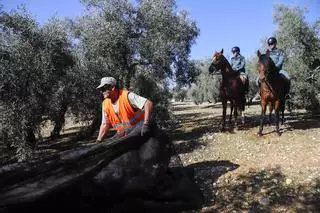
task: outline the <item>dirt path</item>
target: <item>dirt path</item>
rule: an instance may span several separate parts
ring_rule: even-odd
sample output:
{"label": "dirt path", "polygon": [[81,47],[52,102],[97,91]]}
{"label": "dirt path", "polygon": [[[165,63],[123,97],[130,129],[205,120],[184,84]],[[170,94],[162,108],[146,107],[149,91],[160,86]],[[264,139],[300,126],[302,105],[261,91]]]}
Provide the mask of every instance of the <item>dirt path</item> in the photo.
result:
{"label": "dirt path", "polygon": [[274,131],[275,127],[266,125],[264,131],[265,135],[261,138],[256,135],[258,129],[260,109],[259,104],[246,109],[246,124],[237,131],[219,132],[221,116],[221,105],[203,105],[197,106],[191,103],[174,103],[174,112],[178,125],[173,134],[174,142],[180,157],[186,166],[194,167],[196,171],[196,178],[203,190],[206,202],[203,212],[210,212],[214,211],[223,212],[294,212],[298,211],[305,212],[320,212],[320,183],[319,179],[320,175],[320,117],[311,116],[302,111],[296,111],[287,116],[285,125],[281,126],[283,134],[279,137]]}

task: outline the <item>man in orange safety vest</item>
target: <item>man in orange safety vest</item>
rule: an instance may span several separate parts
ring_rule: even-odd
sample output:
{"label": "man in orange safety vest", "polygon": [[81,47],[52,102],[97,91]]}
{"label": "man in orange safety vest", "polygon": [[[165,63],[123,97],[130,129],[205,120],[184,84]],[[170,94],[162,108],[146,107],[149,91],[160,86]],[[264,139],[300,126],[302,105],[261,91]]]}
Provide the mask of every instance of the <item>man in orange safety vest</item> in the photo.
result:
{"label": "man in orange safety vest", "polygon": [[100,84],[97,88],[101,91],[104,99],[102,103],[102,121],[100,127],[99,134],[97,138],[97,142],[101,142],[106,135],[108,131],[111,126],[117,130],[117,135],[121,137],[126,135],[130,132],[137,127],[141,127],[141,136],[147,135],[150,131],[149,125],[151,114],[153,108],[153,104],[151,101],[132,92],[126,91],[128,90],[118,88],[116,79],[112,77],[102,77]]}

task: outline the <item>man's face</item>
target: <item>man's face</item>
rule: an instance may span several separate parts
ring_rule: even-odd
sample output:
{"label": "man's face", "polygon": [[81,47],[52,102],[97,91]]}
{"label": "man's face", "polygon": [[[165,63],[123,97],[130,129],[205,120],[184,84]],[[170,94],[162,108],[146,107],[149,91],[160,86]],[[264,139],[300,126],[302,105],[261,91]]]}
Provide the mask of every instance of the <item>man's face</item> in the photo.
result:
{"label": "man's face", "polygon": [[272,43],[268,44],[269,48],[272,50],[276,48],[276,43]]}
{"label": "man's face", "polygon": [[111,98],[112,91],[113,87],[112,85],[104,85],[100,90],[103,95],[104,99],[109,98]]}
{"label": "man's face", "polygon": [[234,51],[233,54],[234,57],[238,56],[239,52],[238,51]]}

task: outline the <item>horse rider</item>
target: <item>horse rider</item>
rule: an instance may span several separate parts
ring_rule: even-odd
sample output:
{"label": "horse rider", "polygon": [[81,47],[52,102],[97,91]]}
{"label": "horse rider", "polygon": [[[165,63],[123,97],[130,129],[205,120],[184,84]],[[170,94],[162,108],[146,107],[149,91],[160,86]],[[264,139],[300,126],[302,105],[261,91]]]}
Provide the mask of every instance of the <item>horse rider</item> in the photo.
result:
{"label": "horse rider", "polygon": [[231,51],[233,55],[231,58],[230,63],[232,69],[240,73],[240,77],[244,85],[245,84],[246,86],[246,92],[248,89],[248,77],[245,73],[245,59],[240,53],[240,49],[238,46],[234,46]]}
{"label": "horse rider", "polygon": [[[290,81],[290,74],[282,69],[284,60],[284,51],[281,49],[277,48],[277,40],[275,37],[271,37],[267,40],[269,55],[270,59],[271,58],[275,65],[279,74],[281,74],[285,77],[286,81],[285,88],[285,93],[287,94],[286,98],[289,98],[289,95],[288,95],[290,87],[291,82]],[[259,83],[259,79],[257,82]]]}
{"label": "horse rider", "polygon": [[102,120],[98,136],[96,141],[101,142],[106,135],[110,127],[111,126],[117,130],[116,137],[121,137],[129,134],[131,131],[139,129],[139,133],[142,137],[150,132],[149,123],[153,107],[153,103],[151,101],[132,92],[130,92],[124,89],[119,89],[116,79],[112,77],[102,77],[100,84],[97,88],[101,91],[104,99],[102,103]]}

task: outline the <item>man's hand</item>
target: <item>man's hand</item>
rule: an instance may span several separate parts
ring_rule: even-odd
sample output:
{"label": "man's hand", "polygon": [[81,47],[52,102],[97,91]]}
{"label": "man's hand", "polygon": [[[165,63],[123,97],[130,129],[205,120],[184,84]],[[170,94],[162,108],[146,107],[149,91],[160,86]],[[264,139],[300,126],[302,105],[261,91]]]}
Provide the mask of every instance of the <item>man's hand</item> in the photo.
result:
{"label": "man's hand", "polygon": [[141,136],[145,136],[146,135],[150,132],[150,128],[149,128],[148,124],[143,123],[145,124],[142,125],[141,132]]}

